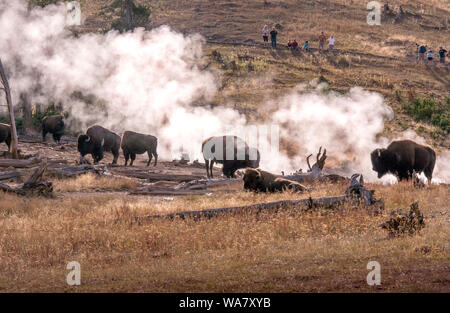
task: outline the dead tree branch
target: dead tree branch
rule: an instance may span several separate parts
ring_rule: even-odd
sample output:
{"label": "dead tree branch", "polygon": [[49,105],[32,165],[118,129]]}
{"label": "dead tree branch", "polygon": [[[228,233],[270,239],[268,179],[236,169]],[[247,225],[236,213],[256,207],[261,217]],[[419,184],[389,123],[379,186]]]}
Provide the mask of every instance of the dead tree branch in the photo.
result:
{"label": "dead tree branch", "polygon": [[230,213],[255,212],[257,214],[265,211],[269,211],[275,213],[281,210],[291,208],[301,210],[309,210],[313,208],[335,209],[346,203],[362,205],[369,211],[376,213],[384,209],[383,201],[373,198],[374,191],[365,189],[363,185],[362,174],[359,182],[357,179],[361,174],[354,174],[350,185],[345,194],[341,196],[292,200],[284,200],[266,203],[260,203],[251,205],[235,207],[229,207],[212,209],[193,211],[188,211],[162,215],[156,215],[141,217],[136,217],[136,221],[140,222],[145,220],[149,220],[159,218],[182,218],[191,217],[195,219],[202,218],[210,218],[221,214]]}

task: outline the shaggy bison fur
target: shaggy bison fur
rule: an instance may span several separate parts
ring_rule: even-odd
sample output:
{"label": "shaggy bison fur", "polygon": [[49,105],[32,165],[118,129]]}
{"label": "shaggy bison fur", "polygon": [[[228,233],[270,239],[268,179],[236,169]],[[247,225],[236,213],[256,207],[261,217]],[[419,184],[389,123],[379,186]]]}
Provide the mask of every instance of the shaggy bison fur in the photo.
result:
{"label": "shaggy bison fur", "polygon": [[376,149],[371,153],[372,169],[378,173],[378,178],[380,178],[387,173],[390,173],[396,175],[400,181],[412,178],[414,172],[419,173],[424,172],[424,173],[430,183],[431,181],[436,159],[436,154],[434,150],[429,147],[422,145],[410,140],[393,141],[386,149]]}
{"label": "shaggy bison fur", "polygon": [[137,154],[142,154],[147,152],[149,159],[146,166],[149,166],[153,156],[155,157],[154,167],[156,166],[158,157],[157,150],[157,144],[158,140],[155,136],[137,133],[132,131],[125,131],[122,136],[121,145],[125,159],[125,166],[127,166],[128,161],[131,156],[130,166],[132,166]]}
{"label": "shaggy bison fur", "polygon": [[265,171],[259,169],[247,168],[243,177],[244,183],[244,189],[247,190],[257,192],[281,192],[286,190],[290,190],[298,192],[302,192],[308,189],[298,182],[286,179]]}
{"label": "shaggy bison fur", "polygon": [[103,152],[105,151],[113,153],[114,158],[112,164],[116,164],[119,156],[120,144],[121,140],[120,136],[113,132],[101,126],[97,125],[93,125],[86,130],[86,135],[80,135],[78,138],[78,150],[83,158],[86,154],[91,154],[93,159],[94,159],[94,163],[98,163],[104,156]]}
{"label": "shaggy bison fur", "polygon": [[0,123],[0,143],[5,142],[8,147],[8,151],[10,151],[11,141],[11,130],[10,125],[2,123]]}
{"label": "shaggy bison fur", "polygon": [[45,117],[42,121],[42,134],[43,142],[45,142],[47,133],[51,133],[53,136],[54,141],[59,143],[60,140],[64,132],[65,127],[64,118],[62,115],[56,114],[58,115],[52,115]]}

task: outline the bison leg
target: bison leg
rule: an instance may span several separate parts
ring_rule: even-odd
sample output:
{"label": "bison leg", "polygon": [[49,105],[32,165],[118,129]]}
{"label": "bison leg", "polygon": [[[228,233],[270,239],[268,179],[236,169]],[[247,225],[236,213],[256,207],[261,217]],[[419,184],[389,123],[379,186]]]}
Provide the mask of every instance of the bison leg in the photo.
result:
{"label": "bison leg", "polygon": [[125,158],[125,162],[124,166],[127,166],[130,154],[127,150],[123,150],[124,158]]}
{"label": "bison leg", "polygon": [[213,177],[213,170],[214,160],[210,160],[210,167],[209,165],[210,176],[211,180]]}
{"label": "bison leg", "polygon": [[208,180],[210,178],[209,171],[209,161],[208,159],[204,159],[205,163],[205,166]]}
{"label": "bison leg", "polygon": [[42,133],[42,141],[45,142],[46,140],[46,136],[47,132],[45,128],[43,128]]}
{"label": "bison leg", "polygon": [[119,152],[118,151],[114,151],[112,152],[114,157],[112,163],[113,164],[117,164],[118,158],[119,156]]}
{"label": "bison leg", "polygon": [[155,150],[153,153],[153,154],[155,158],[154,166],[156,166],[157,165],[158,155]]}
{"label": "bison leg", "polygon": [[11,140],[11,136],[7,137],[5,140],[6,145],[7,143],[8,148],[8,152],[10,152]]}
{"label": "bison leg", "polygon": [[133,166],[134,161],[136,158],[136,154],[134,153],[130,153],[131,163],[130,161],[130,166]]}
{"label": "bison leg", "polygon": [[147,151],[148,157],[149,158],[147,164],[147,166],[149,166],[151,162],[152,158],[152,153],[149,151]]}

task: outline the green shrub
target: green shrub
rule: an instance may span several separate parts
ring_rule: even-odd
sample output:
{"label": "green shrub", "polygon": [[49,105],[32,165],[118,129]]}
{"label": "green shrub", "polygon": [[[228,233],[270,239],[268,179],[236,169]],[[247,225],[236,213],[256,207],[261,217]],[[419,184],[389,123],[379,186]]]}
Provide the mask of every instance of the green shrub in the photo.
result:
{"label": "green shrub", "polygon": [[61,112],[57,111],[54,106],[55,105],[49,105],[44,111],[40,113],[36,113],[32,115],[33,122],[33,126],[38,129],[40,129],[42,123],[43,117],[44,119],[47,115],[48,116],[56,114],[61,114]]}
{"label": "green shrub", "polygon": [[[19,134],[24,132],[25,131],[24,127],[24,123],[22,118],[15,118],[16,125],[16,129]],[[0,115],[0,123],[10,124],[10,119],[8,115]]]}
{"label": "green shrub", "polygon": [[54,4],[62,0],[31,0],[30,2],[33,4],[43,7],[48,6],[46,5]]}
{"label": "green shrub", "polygon": [[446,100],[442,102],[429,98],[419,98],[412,101],[403,104],[403,107],[406,112],[413,117],[415,121],[420,121],[427,122],[435,126],[441,128],[445,132],[450,133],[450,98],[446,98]]}

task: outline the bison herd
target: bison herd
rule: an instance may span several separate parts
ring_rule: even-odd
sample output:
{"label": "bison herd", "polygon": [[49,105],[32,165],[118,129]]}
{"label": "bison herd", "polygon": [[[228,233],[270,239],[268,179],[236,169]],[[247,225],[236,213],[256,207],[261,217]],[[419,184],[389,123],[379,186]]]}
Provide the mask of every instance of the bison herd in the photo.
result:
{"label": "bison herd", "polygon": [[[259,169],[260,153],[255,147],[251,147],[242,139],[236,136],[220,136],[208,138],[202,142],[202,151],[205,162],[206,173],[208,178],[213,178],[212,168],[215,162],[223,165],[222,172],[227,178],[234,177],[237,169],[246,169],[243,179],[245,189],[260,192],[274,192],[288,189],[300,192],[305,191],[306,187],[298,183]],[[86,132],[78,137],[78,150],[82,159],[86,154],[91,154],[95,164],[104,158],[104,152],[111,152],[113,156],[113,164],[117,164],[120,148],[122,149],[126,164],[132,166],[137,154],[147,153],[149,158],[147,164],[149,166],[154,156],[154,163],[156,167],[158,158],[157,149],[158,139],[154,136],[126,130],[121,137],[117,134],[99,125],[95,125],[88,128]],[[411,179],[415,173],[424,173],[430,183],[436,160],[436,154],[434,150],[427,146],[422,145],[410,140],[393,141],[387,148],[375,149],[370,155],[373,170],[378,173],[378,179],[388,173],[395,175],[400,181]],[[59,142],[64,132],[65,126],[63,116],[59,115],[51,115],[42,120],[42,136],[43,142],[48,133],[52,134],[55,142]],[[5,142],[10,150],[11,140],[11,132],[10,125],[0,123],[0,143]]]}

